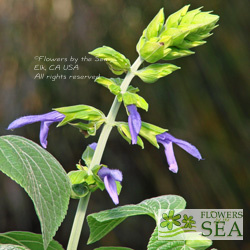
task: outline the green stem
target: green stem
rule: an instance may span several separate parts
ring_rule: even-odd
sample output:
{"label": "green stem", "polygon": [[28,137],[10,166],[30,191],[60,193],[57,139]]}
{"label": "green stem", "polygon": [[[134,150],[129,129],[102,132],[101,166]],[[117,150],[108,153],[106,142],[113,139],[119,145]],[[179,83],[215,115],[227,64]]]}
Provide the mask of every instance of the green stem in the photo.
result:
{"label": "green stem", "polygon": [[71,231],[70,238],[68,243],[67,250],[76,250],[77,248],[81,232],[83,223],[85,218],[87,208],[90,196],[90,192],[88,195],[80,199],[78,205],[73,225]]}
{"label": "green stem", "polygon": [[[94,155],[92,161],[90,165],[90,170],[95,166],[99,164],[100,164],[101,159],[110,133],[113,127],[118,111],[120,107],[121,103],[118,102],[117,97],[115,97],[115,98],[112,105],[107,117],[106,122],[100,135]],[[135,72],[139,67],[143,61],[139,56],[137,59],[131,67],[131,70],[128,72],[121,85],[121,91],[124,92],[126,91],[130,83],[134,76],[135,76],[133,72]]]}
{"label": "green stem", "polygon": [[[110,133],[114,125],[115,119],[121,104],[118,101],[116,96],[107,117],[106,122],[104,126],[100,135],[94,155],[89,168],[89,171],[95,166],[100,164],[103,153]],[[86,213],[87,208],[90,196],[90,194],[80,199],[76,213],[71,233],[68,245],[67,250],[76,250],[78,245],[82,227]],[[121,85],[121,92],[125,92],[134,76],[135,76],[133,72],[137,70],[143,61],[139,56],[131,67],[130,71],[128,72]]]}

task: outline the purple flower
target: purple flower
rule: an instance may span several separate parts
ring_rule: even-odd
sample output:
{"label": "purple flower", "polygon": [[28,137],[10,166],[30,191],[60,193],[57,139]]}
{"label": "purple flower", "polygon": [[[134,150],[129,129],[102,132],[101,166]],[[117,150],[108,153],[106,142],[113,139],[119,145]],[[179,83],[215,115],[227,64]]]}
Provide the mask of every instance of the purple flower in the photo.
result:
{"label": "purple flower", "polygon": [[106,189],[114,203],[116,206],[119,202],[116,182],[117,181],[121,182],[123,178],[122,175],[121,171],[113,169],[109,169],[105,167],[102,167],[98,172],[98,174],[102,181],[104,182],[105,186]]}
{"label": "purple flower", "polygon": [[137,137],[140,131],[141,127],[141,119],[140,115],[137,110],[137,108],[136,106],[132,104],[133,105],[128,105],[127,108],[129,112],[128,123],[131,136],[132,140],[132,144],[137,144]]}
{"label": "purple flower", "polygon": [[166,132],[156,136],[157,142],[163,144],[163,145],[165,148],[165,152],[168,164],[169,164],[169,170],[173,172],[173,173],[177,173],[178,171],[178,166],[175,157],[173,149],[173,143],[177,144],[180,147],[193,156],[200,160],[202,159],[202,157],[200,153],[196,147],[189,143],[183,140],[178,139],[174,137],[170,134]]}
{"label": "purple flower", "polygon": [[97,144],[98,143],[94,142],[93,143],[88,145],[89,147],[95,151],[97,146]]}
{"label": "purple flower", "polygon": [[42,147],[46,148],[47,146],[47,138],[49,130],[49,127],[52,123],[57,122],[61,122],[65,117],[66,116],[56,111],[53,111],[51,112],[39,115],[33,115],[21,117],[17,119],[10,124],[7,129],[9,130],[13,130],[14,129],[19,128],[28,124],[31,124],[37,122],[41,122],[40,133],[40,142],[42,146]]}

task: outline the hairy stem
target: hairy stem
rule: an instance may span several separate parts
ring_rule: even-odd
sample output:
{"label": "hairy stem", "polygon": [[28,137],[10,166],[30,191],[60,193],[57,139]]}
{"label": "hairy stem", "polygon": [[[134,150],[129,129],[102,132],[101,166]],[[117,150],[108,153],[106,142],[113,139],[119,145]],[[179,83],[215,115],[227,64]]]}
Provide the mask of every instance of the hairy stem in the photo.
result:
{"label": "hairy stem", "polygon": [[[100,164],[103,153],[110,133],[113,127],[118,111],[120,107],[121,103],[118,102],[117,98],[116,96],[107,117],[106,122],[104,126],[100,135],[94,155],[91,163],[89,169],[90,170],[95,166]],[[70,237],[68,245],[67,250],[76,250],[78,245],[82,227],[86,213],[87,208],[90,196],[90,194],[80,199],[75,217]],[[143,61],[139,56],[131,67],[130,71],[128,72],[121,85],[121,92],[125,92],[134,76],[134,73],[139,67]]]}

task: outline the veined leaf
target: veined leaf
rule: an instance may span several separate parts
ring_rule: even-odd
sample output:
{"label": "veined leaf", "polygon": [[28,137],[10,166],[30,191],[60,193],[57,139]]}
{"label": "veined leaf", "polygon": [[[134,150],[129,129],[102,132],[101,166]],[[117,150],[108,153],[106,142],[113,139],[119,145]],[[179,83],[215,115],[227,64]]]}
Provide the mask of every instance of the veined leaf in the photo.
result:
{"label": "veined leaf", "polygon": [[88,223],[90,228],[90,236],[88,240],[88,244],[94,243],[102,238],[109,232],[113,229],[128,217],[132,216],[141,215],[147,215],[153,218],[157,221],[159,214],[159,209],[184,209],[186,205],[185,201],[182,197],[173,195],[164,195],[166,196],[161,196],[154,198],[148,199],[136,205],[127,205],[114,208],[114,209],[102,211],[98,213],[90,214],[87,218]]}
{"label": "veined leaf", "polygon": [[[1,233],[0,236],[0,244],[4,244],[4,245],[2,245],[0,245],[0,250],[14,250],[18,249],[23,250],[23,249],[28,250],[44,250],[43,243],[42,235],[29,232],[13,231],[11,232]],[[53,240],[52,240],[48,246],[47,250],[63,250],[63,248],[57,241]],[[12,245],[14,248],[9,247]],[[8,249],[6,246],[9,246]],[[1,248],[1,246],[3,246],[3,248]]]}
{"label": "veined leaf", "polygon": [[157,250],[161,249],[168,250],[204,250],[211,246],[212,242],[211,240],[203,236],[199,236],[197,232],[197,240],[192,241],[188,240],[159,240],[158,237],[158,227],[156,227],[151,237],[147,247],[147,250]]}
{"label": "veined leaf", "polygon": [[0,250],[29,250],[28,248],[16,245],[10,244],[0,244]]}
{"label": "veined leaf", "polygon": [[34,203],[35,209],[41,224],[41,228],[43,236],[44,248],[46,248],[63,220],[67,212],[70,195],[70,181],[65,171],[58,161],[49,153],[37,144],[25,138],[17,136],[2,136],[0,139],[0,170],[24,188]]}

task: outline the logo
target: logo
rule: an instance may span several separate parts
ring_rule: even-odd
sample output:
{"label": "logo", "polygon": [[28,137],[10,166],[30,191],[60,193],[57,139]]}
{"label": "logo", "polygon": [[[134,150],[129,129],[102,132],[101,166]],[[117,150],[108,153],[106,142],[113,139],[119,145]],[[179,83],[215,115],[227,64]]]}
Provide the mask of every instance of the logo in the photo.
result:
{"label": "logo", "polygon": [[197,240],[197,234],[207,237],[212,240],[243,240],[243,209],[218,209],[214,210],[208,209],[187,209],[183,210],[173,209],[160,209],[158,216],[158,240]]}

